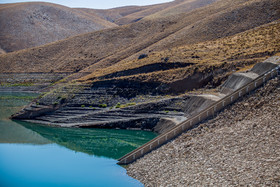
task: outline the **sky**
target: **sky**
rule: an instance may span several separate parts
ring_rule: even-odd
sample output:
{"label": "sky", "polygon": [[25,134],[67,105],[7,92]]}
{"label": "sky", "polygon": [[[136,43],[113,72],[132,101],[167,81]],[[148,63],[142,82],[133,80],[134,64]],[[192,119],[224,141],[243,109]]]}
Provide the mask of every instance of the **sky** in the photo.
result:
{"label": "sky", "polygon": [[5,3],[27,2],[34,1],[38,1],[49,2],[66,6],[74,8],[79,7],[88,8],[101,9],[105,9],[117,7],[132,5],[147,5],[169,2],[173,0],[0,0],[0,4]]}

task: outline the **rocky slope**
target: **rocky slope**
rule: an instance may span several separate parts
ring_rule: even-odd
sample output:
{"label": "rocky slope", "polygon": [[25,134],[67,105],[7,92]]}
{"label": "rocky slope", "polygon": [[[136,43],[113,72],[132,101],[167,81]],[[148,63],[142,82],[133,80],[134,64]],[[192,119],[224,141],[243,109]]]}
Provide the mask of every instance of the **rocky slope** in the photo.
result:
{"label": "rocky slope", "polygon": [[228,107],[214,118],[203,123],[197,127],[185,133],[176,139],[145,156],[131,165],[127,169],[129,175],[139,180],[146,186],[203,186],[207,185],[214,186],[220,185],[225,186],[248,185],[259,186],[270,185],[275,186],[279,185],[279,181],[280,175],[279,171],[280,163],[279,159],[280,155],[280,144],[279,140],[280,132],[279,125],[280,85],[279,79],[274,79],[262,88],[240,100],[236,103]]}
{"label": "rocky slope", "polygon": [[32,2],[28,3],[2,4],[0,6],[0,23],[1,27],[0,34],[0,48],[6,52],[10,52],[46,44],[52,42],[76,35],[117,26],[109,21],[102,19],[98,15],[89,14],[78,10],[55,4],[39,2]]}

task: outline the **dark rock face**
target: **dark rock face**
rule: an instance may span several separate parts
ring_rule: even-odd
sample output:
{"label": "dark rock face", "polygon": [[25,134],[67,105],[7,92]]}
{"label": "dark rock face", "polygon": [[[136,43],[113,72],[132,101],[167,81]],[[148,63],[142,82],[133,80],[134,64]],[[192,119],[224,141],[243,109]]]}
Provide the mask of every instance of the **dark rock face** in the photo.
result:
{"label": "dark rock face", "polygon": [[212,80],[214,76],[214,72],[209,72],[211,73],[197,73],[193,76],[188,77],[184,79],[174,82],[169,85],[168,92],[175,93],[180,93],[185,91],[186,90],[191,90],[201,88],[208,84],[210,80]]}
{"label": "dark rock face", "polygon": [[156,82],[150,83],[146,83],[138,81],[117,80],[107,80],[105,81],[101,81],[97,82],[92,85],[91,89],[96,90],[101,90],[106,89],[106,93],[114,95],[117,95],[121,97],[130,98],[134,97],[137,95],[141,95],[141,94],[145,95],[149,94],[154,95],[160,92],[154,88],[158,88],[161,84]]}
{"label": "dark rock face", "polygon": [[169,58],[165,58],[164,61],[167,61],[164,63],[161,62],[157,63],[151,64],[139,67],[140,68],[131,69],[124,71],[117,72],[115,73],[109,74],[103,77],[101,77],[101,79],[103,78],[107,79],[112,78],[124,76],[128,76],[138,74],[144,73],[148,73],[163,70],[161,71],[172,69],[185,67],[193,65],[193,63],[180,63],[182,62],[167,63],[168,59]]}

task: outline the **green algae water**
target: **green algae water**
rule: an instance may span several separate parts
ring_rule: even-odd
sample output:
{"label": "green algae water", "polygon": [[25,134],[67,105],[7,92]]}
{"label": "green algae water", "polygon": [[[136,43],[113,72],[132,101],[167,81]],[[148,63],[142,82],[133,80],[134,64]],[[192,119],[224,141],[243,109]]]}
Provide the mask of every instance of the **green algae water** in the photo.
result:
{"label": "green algae water", "polygon": [[138,147],[155,137],[156,133],[140,131],[93,129],[80,129],[58,128],[45,126],[23,122],[10,120],[9,116],[19,110],[33,98],[38,94],[26,93],[8,93],[0,92],[0,186],[6,187],[13,186],[85,186],[143,186],[140,182],[128,176],[125,169],[116,164],[118,158]]}

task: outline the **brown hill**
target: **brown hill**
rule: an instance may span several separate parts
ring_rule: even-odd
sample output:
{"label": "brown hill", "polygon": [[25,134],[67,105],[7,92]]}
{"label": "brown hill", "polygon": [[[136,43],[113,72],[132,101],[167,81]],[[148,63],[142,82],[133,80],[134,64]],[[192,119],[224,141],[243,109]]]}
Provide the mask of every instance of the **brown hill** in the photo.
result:
{"label": "brown hill", "polygon": [[[73,72],[81,70],[97,62],[105,61],[107,62],[102,64],[107,67],[107,63],[113,63],[118,61],[122,58],[127,57],[144,48],[152,44],[153,42],[151,33],[155,35],[162,30],[162,24],[168,24],[168,21],[161,21],[155,22],[148,21],[138,24],[134,24],[85,34],[77,36],[42,46],[31,49],[22,50],[20,51],[1,55],[0,58],[1,67],[1,72],[51,72],[49,71],[59,72],[64,71]],[[158,37],[162,37],[166,35],[162,34]]]}
{"label": "brown hill", "polygon": [[175,2],[171,5],[173,6],[168,6],[164,9],[162,10],[149,15],[144,18],[152,19],[162,17],[166,17],[178,14],[189,12],[193,10],[213,3],[217,1],[218,0],[186,0],[184,1],[173,1]]}
{"label": "brown hill", "polygon": [[152,19],[165,17],[177,15],[182,13],[186,13],[198,8],[203,7],[217,1],[218,0],[177,0],[175,1],[149,6],[142,10],[128,15],[116,20],[115,23],[119,25],[122,25],[138,21],[142,19]]}
{"label": "brown hill", "polygon": [[187,0],[175,0],[177,1],[172,1],[167,3],[157,4],[155,5],[145,6],[143,10],[135,12],[131,14],[124,16],[123,17],[116,20],[115,21],[116,24],[120,25],[124,25],[130,23],[136,22],[142,19],[147,16],[151,15],[158,12],[181,3],[182,2]]}
{"label": "brown hill", "polygon": [[273,0],[269,1],[269,0],[260,1],[262,0],[248,0],[250,1],[238,0],[234,1],[222,0],[214,3],[208,6],[201,8],[195,10],[186,14],[181,15],[179,19],[183,22],[187,23],[184,28],[157,43],[147,50],[156,49],[158,50],[163,49],[170,48],[182,45],[189,44],[206,41],[207,40],[213,40],[233,35],[259,26],[279,19],[280,14],[279,1]]}
{"label": "brown hill", "polygon": [[0,4],[0,23],[1,27],[0,32],[0,46],[4,51],[9,52],[41,45],[66,38],[75,35],[112,27],[116,26],[116,25],[97,16],[63,6],[49,3],[37,2],[30,3]]}
{"label": "brown hill", "polygon": [[[186,12],[206,5],[207,4],[211,4],[209,3],[213,2],[217,0],[206,0],[208,1],[202,0],[176,0],[167,3],[163,3],[154,5],[142,6],[132,6],[122,7],[104,10],[94,9],[82,9],[83,11],[100,16],[102,18],[117,24],[119,25],[123,25],[136,22],[139,21],[144,18],[157,13],[163,11],[167,9],[171,9],[170,10],[168,15],[164,15],[164,11],[162,14],[158,14],[157,18],[160,17]],[[180,6],[180,8],[176,8],[176,9],[177,10],[173,11],[172,7],[177,7]]]}
{"label": "brown hill", "polygon": [[[196,43],[226,37],[251,29],[264,24],[269,23],[273,20],[278,20],[280,17],[279,7],[280,3],[279,1],[254,1],[221,1],[185,14],[169,17],[169,21],[174,23],[169,27],[163,26],[161,32],[169,32],[166,30],[171,28],[172,32],[168,36],[158,40],[148,47],[138,51],[137,53],[117,64],[124,64],[128,62],[136,60],[140,54],[148,54],[154,51],[159,51],[173,48],[173,47]],[[101,66],[104,61],[101,61],[84,70],[89,72],[93,71],[93,72]],[[174,26],[178,26],[178,30],[174,29]],[[145,18],[142,22],[150,20]],[[154,20],[165,20],[164,18]],[[177,61],[182,59],[178,58]],[[170,56],[174,56],[171,53]]]}
{"label": "brown hill", "polygon": [[81,10],[86,12],[89,14],[97,15],[103,19],[104,19],[111,22],[115,23],[117,20],[129,15],[137,12],[142,11],[148,8],[150,6],[125,6],[127,7],[122,7],[110,9],[94,9],[82,8],[78,8],[76,9]]}
{"label": "brown hill", "polygon": [[[1,72],[48,72],[53,71],[57,72],[62,71],[75,72],[83,69],[83,72],[92,72],[92,74],[82,80],[91,80],[97,77],[101,77],[107,74],[123,71],[123,64],[131,64],[129,68],[132,69],[140,66],[136,63],[144,62],[141,66],[147,65],[148,61],[137,61],[138,56],[143,53],[147,53],[149,56],[156,51],[166,50],[177,46],[196,43],[220,38],[236,34],[276,20],[280,19],[280,14],[279,10],[280,4],[279,0],[252,0],[248,1],[244,0],[234,1],[227,0],[225,1],[220,1],[184,14],[168,17],[152,19],[145,19],[136,23],[119,27],[77,36],[64,40],[35,48],[8,54],[4,54],[0,56]],[[167,56],[160,54],[161,58],[156,58],[155,65],[165,57],[174,58],[172,61],[180,62],[191,57],[171,53]],[[160,73],[154,80],[161,80],[161,76],[166,76]],[[191,47],[189,51],[195,50],[191,54],[200,50]],[[153,81],[152,74],[147,80]],[[216,48],[217,52],[223,49]],[[111,66],[115,64],[119,64],[116,66]],[[180,78],[178,76],[174,81]]]}

